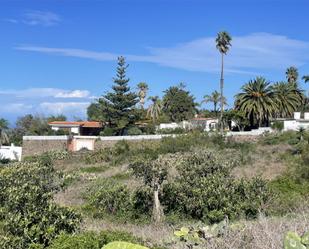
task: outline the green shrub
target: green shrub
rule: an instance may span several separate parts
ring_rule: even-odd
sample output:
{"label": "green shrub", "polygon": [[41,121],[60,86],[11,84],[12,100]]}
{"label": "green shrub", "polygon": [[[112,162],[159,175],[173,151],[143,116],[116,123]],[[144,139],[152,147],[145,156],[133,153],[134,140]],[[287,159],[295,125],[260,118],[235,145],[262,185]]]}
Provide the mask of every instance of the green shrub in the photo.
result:
{"label": "green shrub", "polygon": [[155,134],[156,132],[156,126],[154,124],[150,123],[149,125],[148,123],[145,127],[141,127],[142,132],[149,135],[151,134]]}
{"label": "green shrub", "polygon": [[294,131],[288,131],[278,134],[270,133],[266,135],[263,138],[262,137],[260,142],[263,144],[270,145],[276,145],[282,143],[288,143],[295,144],[297,138],[299,142],[299,139],[297,133]]}
{"label": "green shrub", "polygon": [[112,153],[112,149],[110,148],[105,148],[94,151],[90,153],[85,156],[84,161],[88,164],[92,164],[96,163],[107,162],[111,161],[113,157]]}
{"label": "green shrub", "polygon": [[103,131],[100,132],[100,136],[114,136],[115,134],[115,130],[114,129],[109,127],[105,127]]}
{"label": "green shrub", "polygon": [[142,135],[142,131],[137,127],[133,127],[129,128],[127,133],[129,134],[127,135]]}
{"label": "green shrub", "polygon": [[87,232],[85,233],[77,234],[73,235],[67,234],[62,234],[52,241],[52,244],[47,248],[50,249],[101,249],[102,245],[101,245],[99,240],[98,235],[92,232]]}
{"label": "green shrub", "polygon": [[269,182],[269,187],[273,193],[273,196],[268,204],[267,213],[275,215],[283,215],[294,210],[297,210],[302,203],[308,198],[309,194],[309,183],[305,182],[298,182],[296,179],[289,175],[285,176],[281,176],[276,179]]}
{"label": "green shrub", "polygon": [[45,156],[32,158],[33,162],[28,162],[16,163],[0,169],[0,219],[3,219],[3,230],[6,235],[2,240],[7,246],[7,248],[26,248],[31,244],[39,244],[47,246],[53,238],[62,232],[66,232],[71,233],[77,230],[80,220],[80,216],[71,209],[57,206],[52,202],[54,193],[59,189],[61,181],[54,170],[49,157]]}
{"label": "green shrub", "polygon": [[98,237],[100,242],[100,244],[101,246],[109,243],[115,241],[124,241],[134,243],[141,243],[141,239],[136,238],[136,237],[131,234],[127,232],[119,231],[103,231],[101,232],[100,233]]}
{"label": "green shrub", "polygon": [[105,214],[118,216],[123,217],[129,214],[132,210],[131,196],[130,192],[126,187],[126,186],[119,183],[113,180],[108,180],[104,179],[104,181],[101,181],[94,185],[91,189],[87,190],[87,193],[89,193],[89,204],[96,209],[95,215],[102,216],[107,215]]}
{"label": "green shrub", "polygon": [[187,131],[185,129],[181,128],[173,128],[175,129],[169,128],[164,128],[166,129],[161,129],[157,131],[157,133],[162,134],[185,134]]}
{"label": "green shrub", "polygon": [[267,199],[268,193],[266,183],[260,179],[246,180],[237,180],[232,177],[230,173],[236,162],[226,159],[214,151],[206,150],[204,151],[196,151],[178,159],[179,164],[178,169],[179,176],[171,183],[167,184],[164,188],[164,195],[163,202],[167,212],[179,212],[185,214],[194,218],[203,220],[212,223],[222,221],[226,215],[232,220],[242,216],[251,217],[256,217],[260,208]]}
{"label": "green shrub", "polygon": [[284,122],[282,121],[276,121],[272,123],[271,128],[280,132],[284,129]]}

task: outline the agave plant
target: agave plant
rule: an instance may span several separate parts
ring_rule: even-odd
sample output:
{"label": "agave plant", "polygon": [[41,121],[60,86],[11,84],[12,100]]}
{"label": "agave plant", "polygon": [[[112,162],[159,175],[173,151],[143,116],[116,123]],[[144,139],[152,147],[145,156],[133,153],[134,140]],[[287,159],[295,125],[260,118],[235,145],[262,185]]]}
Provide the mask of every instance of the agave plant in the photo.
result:
{"label": "agave plant", "polygon": [[139,245],[127,242],[115,241],[110,243],[109,243],[102,248],[103,249],[149,249],[149,248]]}
{"label": "agave plant", "polygon": [[303,236],[299,236],[297,233],[293,232],[289,232],[285,235],[284,242],[284,249],[307,249],[309,246],[309,232],[304,233]]}

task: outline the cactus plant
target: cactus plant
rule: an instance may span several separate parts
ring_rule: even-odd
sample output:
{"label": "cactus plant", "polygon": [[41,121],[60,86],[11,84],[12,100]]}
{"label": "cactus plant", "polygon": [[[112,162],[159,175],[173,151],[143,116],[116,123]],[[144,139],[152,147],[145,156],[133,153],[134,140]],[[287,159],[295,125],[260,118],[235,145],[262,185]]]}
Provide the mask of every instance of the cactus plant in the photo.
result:
{"label": "cactus plant", "polygon": [[304,233],[301,239],[302,244],[306,245],[308,249],[309,247],[309,231],[305,233]]}
{"label": "cactus plant", "polygon": [[149,248],[139,245],[126,242],[115,241],[110,243],[109,243],[102,248],[103,249],[149,249]]}
{"label": "cactus plant", "polygon": [[293,232],[288,232],[285,237],[284,240],[284,249],[306,249],[306,246],[302,244],[301,237],[297,234]]}

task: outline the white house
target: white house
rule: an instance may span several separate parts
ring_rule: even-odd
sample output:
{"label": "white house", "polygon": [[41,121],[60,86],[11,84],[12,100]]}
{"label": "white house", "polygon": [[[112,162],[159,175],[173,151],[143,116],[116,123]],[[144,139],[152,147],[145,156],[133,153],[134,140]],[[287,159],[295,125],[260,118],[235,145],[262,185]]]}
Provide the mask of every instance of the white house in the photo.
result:
{"label": "white house", "polygon": [[[305,129],[309,130],[309,112],[305,112],[303,118],[301,117],[301,113],[299,112],[294,112],[294,118],[288,119],[284,119],[282,120],[284,124],[284,131],[293,130],[299,130],[301,127]],[[280,121],[280,119],[277,120]]]}
{"label": "white house", "polygon": [[103,128],[103,124],[101,122],[93,121],[82,121],[78,122],[60,121],[52,121],[54,122],[49,122],[49,126],[50,126],[52,130],[57,131],[61,130],[65,130],[72,134],[79,135],[87,135],[85,136],[98,135]]}
{"label": "white house", "polygon": [[191,120],[190,120],[192,127],[192,128],[196,128],[200,127],[205,131],[211,131],[216,129],[218,125],[219,120],[217,119],[219,118],[206,118],[196,117]]}
{"label": "white house", "polygon": [[11,146],[0,146],[0,158],[3,159],[7,159],[17,161],[21,161],[22,151],[22,147],[18,147],[13,145],[15,144],[11,144]]}

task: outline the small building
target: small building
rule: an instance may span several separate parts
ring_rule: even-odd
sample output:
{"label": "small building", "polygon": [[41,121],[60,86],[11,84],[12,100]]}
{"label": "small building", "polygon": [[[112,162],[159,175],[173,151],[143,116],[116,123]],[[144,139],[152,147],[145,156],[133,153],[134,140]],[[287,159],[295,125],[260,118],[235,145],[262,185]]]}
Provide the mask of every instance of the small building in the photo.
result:
{"label": "small building", "polygon": [[97,136],[102,130],[104,126],[103,123],[95,121],[80,121],[76,122],[62,121],[54,121],[49,123],[50,128],[55,131],[59,131],[61,130],[65,131],[69,134],[84,136]]}
{"label": "small building", "polygon": [[192,128],[201,128],[205,131],[210,131],[215,130],[218,126],[218,118],[210,118],[196,117],[191,120],[190,120]]}
{"label": "small building", "polygon": [[13,146],[15,145],[13,144],[9,145],[11,146],[0,146],[0,159],[6,159],[14,161],[21,161],[22,151],[22,147]]}
{"label": "small building", "polygon": [[284,125],[283,131],[293,130],[296,131],[302,128],[309,130],[309,112],[305,112],[302,118],[301,116],[301,112],[294,112],[294,117],[289,119],[277,119],[277,121],[282,121]]}

